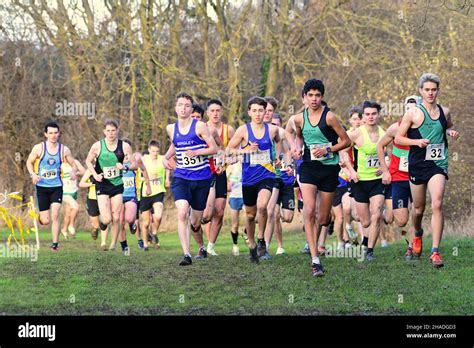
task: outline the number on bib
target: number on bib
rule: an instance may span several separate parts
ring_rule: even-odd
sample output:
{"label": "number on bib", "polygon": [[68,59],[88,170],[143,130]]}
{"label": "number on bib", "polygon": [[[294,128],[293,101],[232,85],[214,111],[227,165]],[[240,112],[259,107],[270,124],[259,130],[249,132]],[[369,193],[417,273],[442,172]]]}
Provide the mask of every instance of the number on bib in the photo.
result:
{"label": "number on bib", "polygon": [[366,157],[366,167],[369,168],[379,168],[380,166],[379,160],[377,156],[375,155],[369,155],[367,156]]}
{"label": "number on bib", "polygon": [[203,156],[198,156],[190,157],[186,156],[183,152],[182,157],[182,163],[180,166],[181,168],[192,167],[203,163],[204,159],[203,160]]}
{"label": "number on bib", "polygon": [[48,180],[52,180],[56,178],[57,176],[57,170],[50,170],[42,169],[40,174],[41,178]]}
{"label": "number on bib", "polygon": [[426,155],[425,160],[444,160],[445,158],[445,145],[446,144],[443,143],[439,144],[429,144],[426,149]]}
{"label": "number on bib", "polygon": [[131,177],[123,177],[123,182],[124,188],[133,188],[135,185],[135,178]]}
{"label": "number on bib", "polygon": [[157,179],[150,180],[150,185],[153,186],[160,186],[162,181],[161,178],[155,178]]}
{"label": "number on bib", "polygon": [[259,149],[257,152],[253,153],[250,154],[250,165],[254,166],[255,165],[263,165],[271,163],[270,150],[259,151]]}
{"label": "number on bib", "polygon": [[117,177],[120,176],[120,171],[118,168],[114,167],[104,167],[103,170],[104,178],[107,179],[112,179]]}
{"label": "number on bib", "polygon": [[408,157],[406,156],[401,156],[400,159],[399,167],[398,170],[404,172],[408,172]]}

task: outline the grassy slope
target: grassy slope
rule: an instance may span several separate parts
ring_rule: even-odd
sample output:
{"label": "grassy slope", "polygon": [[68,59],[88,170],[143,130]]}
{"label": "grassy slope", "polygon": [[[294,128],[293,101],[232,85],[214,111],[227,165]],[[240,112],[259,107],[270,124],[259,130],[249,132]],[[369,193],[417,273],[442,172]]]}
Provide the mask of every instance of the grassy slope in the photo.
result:
{"label": "grassy slope", "polygon": [[[177,267],[181,251],[176,233],[161,235],[162,250],[145,253],[137,249],[134,236],[129,237],[132,255],[126,256],[119,251],[106,252],[98,250],[98,241],[92,241],[88,233],[79,233],[76,240],[61,242],[61,252],[54,253],[47,249],[50,234],[42,233],[42,250],[36,263],[26,259],[0,258],[0,313],[4,314],[97,315],[200,314],[287,315],[386,314],[473,315],[473,240],[468,238],[447,237],[443,240],[441,252],[446,264],[443,270],[432,270],[426,253],[420,262],[406,263],[403,258],[405,242],[400,241],[386,249],[376,248],[377,262],[370,264],[359,262],[355,259],[327,258],[322,260],[327,272],[325,278],[315,279],[311,277],[308,256],[298,253],[305,241],[302,233],[288,233],[284,235],[287,254],[253,266],[247,259],[247,248],[240,238],[241,257],[230,256],[231,242],[228,232],[221,235],[216,248],[220,256],[196,262],[190,267]],[[453,248],[457,248],[458,256],[453,255]],[[403,303],[399,303],[399,295],[403,295]],[[326,244],[331,244],[335,241],[331,237]],[[426,239],[426,251],[431,240]]]}

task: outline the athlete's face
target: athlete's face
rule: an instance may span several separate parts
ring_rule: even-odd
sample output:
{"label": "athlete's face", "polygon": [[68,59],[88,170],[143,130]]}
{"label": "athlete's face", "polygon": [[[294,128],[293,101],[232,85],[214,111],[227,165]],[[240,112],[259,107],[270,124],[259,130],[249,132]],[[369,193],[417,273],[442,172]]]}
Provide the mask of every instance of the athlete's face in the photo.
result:
{"label": "athlete's face", "polygon": [[272,120],[274,113],[274,106],[269,103],[267,103],[267,106],[265,110],[264,122],[267,123],[273,122],[272,121]]}
{"label": "athlete's face", "polygon": [[364,123],[370,126],[376,125],[379,119],[379,113],[377,109],[378,108],[374,108],[368,107],[364,109],[363,117]]}
{"label": "athlete's face", "polygon": [[159,154],[160,149],[159,148],[158,146],[152,146],[148,148],[149,154],[150,155],[152,159],[156,159]]}
{"label": "athlete's face", "polygon": [[221,121],[222,113],[222,108],[220,105],[216,104],[211,104],[207,109],[207,115],[211,123],[218,123]]}
{"label": "athlete's face", "polygon": [[262,123],[266,112],[265,108],[261,105],[257,104],[251,104],[248,113],[254,123],[260,124]]}
{"label": "athlete's face", "polygon": [[48,127],[46,132],[44,133],[47,140],[48,141],[51,143],[56,143],[58,140],[60,134],[58,128],[50,127]]}
{"label": "athlete's face", "polygon": [[202,121],[202,117],[200,113],[196,111],[192,113],[191,116],[194,120],[195,119],[199,121]]}
{"label": "athlete's face", "polygon": [[355,128],[359,128],[362,122],[361,118],[360,118],[358,113],[353,113],[350,118],[349,121],[352,127]]}
{"label": "athlete's face", "polygon": [[425,101],[429,103],[434,103],[439,92],[439,89],[436,83],[429,81],[428,81],[423,84],[423,87],[419,89],[420,93],[420,94]]}
{"label": "athlete's face", "polygon": [[312,89],[306,93],[304,99],[305,97],[306,105],[311,108],[315,110],[321,107],[321,101],[323,96],[322,95],[320,91],[315,89]]}
{"label": "athlete's face", "polygon": [[193,108],[192,107],[192,101],[186,98],[179,98],[176,103],[175,110],[175,111],[179,118],[185,118],[190,117]]}
{"label": "athlete's face", "polygon": [[118,128],[117,128],[112,125],[107,125],[104,130],[104,135],[106,139],[110,141],[114,141],[118,136]]}

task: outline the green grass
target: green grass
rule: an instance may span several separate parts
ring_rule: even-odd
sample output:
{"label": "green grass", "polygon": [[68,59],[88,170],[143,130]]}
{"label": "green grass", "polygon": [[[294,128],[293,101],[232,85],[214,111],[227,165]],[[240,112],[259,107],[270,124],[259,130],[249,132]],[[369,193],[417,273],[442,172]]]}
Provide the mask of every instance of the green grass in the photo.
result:
{"label": "green grass", "polygon": [[[182,255],[177,233],[160,234],[162,250],[151,250],[147,253],[138,250],[135,236],[128,237],[132,249],[129,257],[118,251],[99,251],[99,242],[91,240],[89,233],[81,232],[75,240],[62,241],[60,252],[51,252],[48,248],[50,233],[41,232],[42,247],[36,263],[24,258],[0,258],[0,314],[17,315],[134,315],[317,315],[473,315],[473,239],[445,236],[441,249],[445,267],[439,271],[432,268],[427,257],[431,240],[425,238],[425,254],[419,262],[404,262],[405,241],[398,242],[385,249],[376,248],[377,261],[370,264],[347,258],[323,258],[326,273],[325,277],[316,279],[311,276],[308,256],[299,253],[306,239],[302,233],[284,233],[286,254],[254,266],[247,258],[248,251],[242,239],[239,239],[241,254],[238,258],[230,255],[231,245],[230,235],[226,229],[220,236],[216,249],[221,255],[195,262],[189,267],[181,267],[177,265]],[[332,244],[335,239],[331,236],[326,245]],[[192,240],[192,250],[196,252],[196,246]],[[452,255],[456,247],[458,255]],[[272,254],[276,246],[272,245]]]}

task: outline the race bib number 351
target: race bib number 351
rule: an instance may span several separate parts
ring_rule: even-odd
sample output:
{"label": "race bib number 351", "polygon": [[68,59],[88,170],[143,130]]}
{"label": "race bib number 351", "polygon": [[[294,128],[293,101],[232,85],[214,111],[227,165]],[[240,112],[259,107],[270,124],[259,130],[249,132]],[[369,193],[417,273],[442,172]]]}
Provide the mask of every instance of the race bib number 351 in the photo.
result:
{"label": "race bib number 351", "polygon": [[426,155],[425,160],[444,160],[445,158],[445,145],[446,144],[443,143],[439,144],[429,144],[426,149]]}
{"label": "race bib number 351", "polygon": [[195,166],[203,163],[203,156],[199,156],[189,157],[184,154],[182,156],[182,164],[178,167],[184,168],[189,167],[193,167]]}

